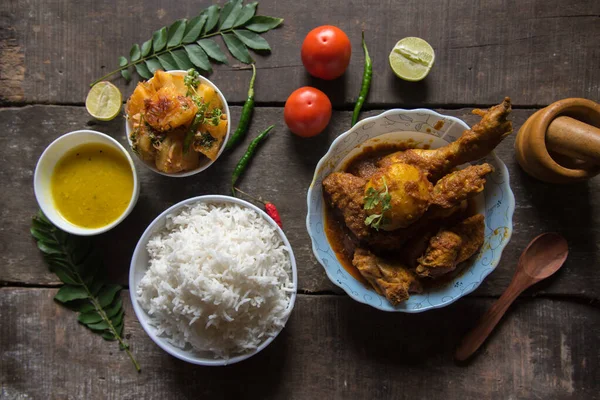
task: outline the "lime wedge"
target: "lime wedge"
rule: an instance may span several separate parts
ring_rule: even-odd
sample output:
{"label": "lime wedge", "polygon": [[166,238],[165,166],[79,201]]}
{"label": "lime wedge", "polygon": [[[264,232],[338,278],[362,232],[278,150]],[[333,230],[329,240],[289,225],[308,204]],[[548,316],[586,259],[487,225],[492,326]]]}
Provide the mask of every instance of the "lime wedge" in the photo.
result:
{"label": "lime wedge", "polygon": [[399,78],[409,81],[415,82],[424,79],[428,74],[434,63],[435,55],[433,48],[423,39],[416,37],[406,37],[396,43],[389,56],[389,62],[392,69]]}
{"label": "lime wedge", "polygon": [[116,86],[111,83],[106,81],[102,81],[94,85],[89,92],[86,99],[86,108],[90,115],[99,120],[106,121],[114,119],[120,112],[122,104],[122,96],[120,91]]}

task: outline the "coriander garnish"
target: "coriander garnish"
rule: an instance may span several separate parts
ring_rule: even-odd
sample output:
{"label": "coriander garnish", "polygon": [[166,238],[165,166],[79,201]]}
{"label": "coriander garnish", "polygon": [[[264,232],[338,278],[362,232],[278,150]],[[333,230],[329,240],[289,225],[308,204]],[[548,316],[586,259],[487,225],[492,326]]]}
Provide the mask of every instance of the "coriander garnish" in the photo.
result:
{"label": "coriander garnish", "polygon": [[380,191],[376,190],[373,186],[368,188],[364,199],[365,203],[363,208],[366,210],[371,210],[381,204],[381,212],[377,214],[370,214],[364,221],[365,225],[369,226],[377,230],[381,227],[381,225],[386,223],[388,218],[384,214],[391,209],[391,199],[385,177],[382,178],[384,189]]}

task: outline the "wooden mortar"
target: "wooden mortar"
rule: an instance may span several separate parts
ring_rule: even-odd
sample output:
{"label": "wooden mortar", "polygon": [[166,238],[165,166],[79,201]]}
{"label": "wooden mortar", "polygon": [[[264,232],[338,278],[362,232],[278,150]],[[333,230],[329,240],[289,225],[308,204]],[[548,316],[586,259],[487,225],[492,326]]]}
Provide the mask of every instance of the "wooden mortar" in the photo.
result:
{"label": "wooden mortar", "polygon": [[526,172],[538,179],[551,183],[568,183],[586,180],[600,173],[600,105],[590,100],[579,98],[568,98],[554,103],[534,113],[525,123],[518,132],[515,145],[517,161]]}

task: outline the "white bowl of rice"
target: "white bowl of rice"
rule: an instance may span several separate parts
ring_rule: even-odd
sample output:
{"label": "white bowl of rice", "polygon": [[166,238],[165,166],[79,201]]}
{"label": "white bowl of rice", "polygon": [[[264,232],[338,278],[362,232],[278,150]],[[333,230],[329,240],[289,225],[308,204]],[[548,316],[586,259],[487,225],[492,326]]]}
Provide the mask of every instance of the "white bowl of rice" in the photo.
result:
{"label": "white bowl of rice", "polygon": [[294,306],[297,288],[297,269],[292,249],[284,233],[266,213],[248,202],[229,196],[210,195],[191,198],[176,204],[162,213],[149,225],[136,246],[131,263],[129,279],[131,299],[135,313],[143,328],[153,341],[168,353],[182,360],[198,365],[221,366],[236,363],[257,354],[271,343],[283,328]]}

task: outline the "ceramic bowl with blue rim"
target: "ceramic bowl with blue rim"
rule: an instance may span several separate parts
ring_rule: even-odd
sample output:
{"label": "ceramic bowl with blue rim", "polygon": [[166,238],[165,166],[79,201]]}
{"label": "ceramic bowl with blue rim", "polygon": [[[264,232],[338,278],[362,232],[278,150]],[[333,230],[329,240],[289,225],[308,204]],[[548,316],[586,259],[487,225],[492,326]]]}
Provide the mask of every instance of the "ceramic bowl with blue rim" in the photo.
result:
{"label": "ceramic bowl with blue rim", "polygon": [[514,196],[509,184],[509,174],[505,165],[493,152],[475,163],[488,162],[496,169],[492,174],[488,175],[485,190],[474,199],[477,212],[485,215],[485,241],[479,253],[468,261],[462,272],[446,284],[426,289],[422,294],[412,294],[408,300],[396,306],[389,303],[387,299],[361,283],[349,274],[338,260],[328,241],[324,228],[324,213],[326,205],[323,198],[322,181],[331,173],[343,169],[348,161],[358,154],[366,147],[375,144],[405,142],[411,140],[419,147],[438,148],[458,139],[469,126],[462,120],[426,109],[405,110],[395,109],[361,121],[348,131],[338,137],[331,145],[328,151],[318,164],[307,195],[308,210],[306,223],[314,254],[325,270],[330,280],[345,291],[353,299],[384,311],[415,313],[446,306],[476,289],[498,264],[503,250],[508,243],[512,234],[512,221],[515,205]]}

